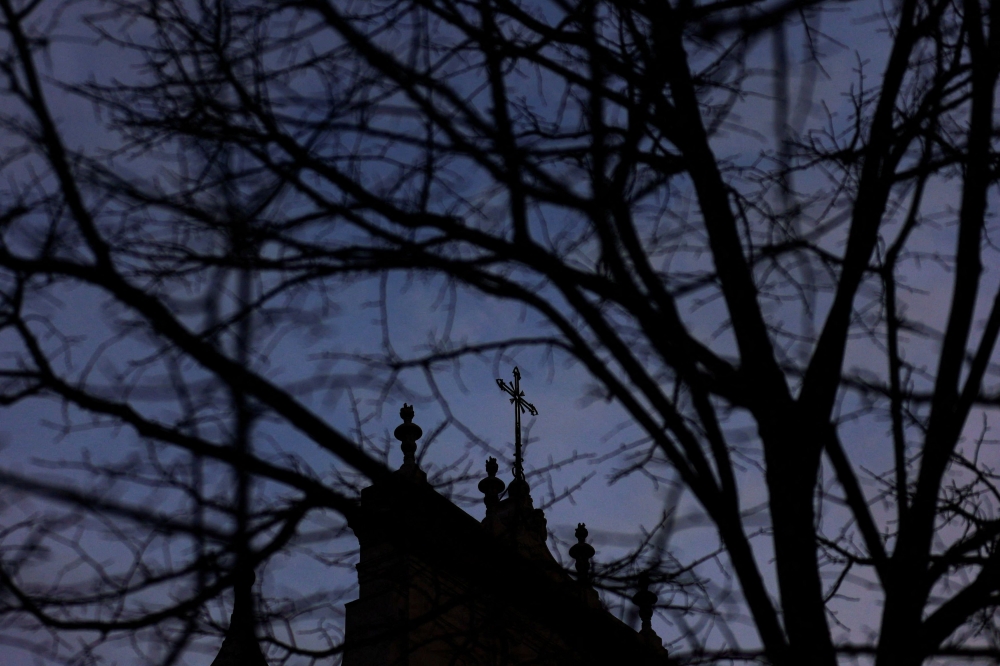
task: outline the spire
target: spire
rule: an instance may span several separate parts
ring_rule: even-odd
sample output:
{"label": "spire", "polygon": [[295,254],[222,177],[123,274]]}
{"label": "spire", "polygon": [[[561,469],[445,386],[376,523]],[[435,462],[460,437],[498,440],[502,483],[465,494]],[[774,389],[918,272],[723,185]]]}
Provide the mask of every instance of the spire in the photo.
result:
{"label": "spire", "polygon": [[534,416],[538,415],[537,409],[530,403],[524,400],[524,393],[519,386],[520,376],[519,370],[516,366],[513,371],[514,382],[510,386],[503,380],[498,378],[496,381],[500,389],[511,396],[510,403],[514,405],[515,421],[515,454],[513,472],[514,479],[510,485],[508,492],[512,498],[519,499],[528,495],[528,488],[523,469],[523,458],[521,436],[521,414],[527,412]]}
{"label": "spire", "polygon": [[219,652],[211,666],[268,666],[255,635],[256,620],[253,606],[252,588],[256,575],[250,570],[236,573],[234,585],[234,605],[229,627]]}
{"label": "spire", "polygon": [[595,553],[595,549],[585,541],[589,533],[584,523],[579,523],[575,532],[576,537],[578,542],[569,549],[569,556],[575,560],[576,564],[577,578],[578,582],[585,585],[589,585],[591,564],[590,560]]}
{"label": "spire", "polygon": [[416,440],[422,436],[422,429],[412,422],[414,415],[414,410],[412,406],[405,403],[400,410],[400,417],[405,421],[394,430],[394,437],[400,441],[403,454],[403,462],[397,473],[414,481],[426,482],[426,473],[419,468],[415,459],[416,445]]}
{"label": "spire", "polygon": [[522,413],[538,414],[538,410],[524,399],[524,394],[520,387],[520,370],[515,367],[513,371],[514,382],[511,386],[501,379],[495,380],[501,390],[511,396],[510,403],[514,405],[515,419],[515,450],[512,480],[507,488],[505,497],[500,499],[504,483],[494,477],[498,468],[496,461],[492,457],[487,463],[488,477],[481,482],[480,489],[486,496],[484,501],[487,505],[487,513],[483,523],[495,536],[503,536],[525,555],[532,559],[543,560],[555,565],[555,560],[545,544],[548,535],[543,510],[534,508],[524,473],[520,418]]}

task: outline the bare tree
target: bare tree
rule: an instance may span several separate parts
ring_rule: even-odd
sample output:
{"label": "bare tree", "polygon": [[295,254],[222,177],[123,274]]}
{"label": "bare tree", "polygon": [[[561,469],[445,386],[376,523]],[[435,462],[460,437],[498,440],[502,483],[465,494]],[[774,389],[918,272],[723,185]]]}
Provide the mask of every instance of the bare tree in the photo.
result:
{"label": "bare tree", "polygon": [[[774,664],[835,664],[839,657],[866,655],[881,666],[918,664],[939,655],[998,657],[995,611],[1000,599],[1000,492],[990,428],[998,400],[994,348],[1000,328],[1000,292],[993,274],[994,108],[1000,51],[997,3],[903,0],[883,7],[827,2],[669,2],[601,0],[414,0],[246,2],[113,1],[65,5],[2,0],[5,184],[0,218],[4,405],[47,396],[65,403],[69,418],[126,427],[150,444],[129,470],[92,461],[85,468],[111,482],[155,487],[159,504],[78,491],[5,473],[6,488],[74,507],[60,521],[34,524],[3,557],[3,613],[55,630],[203,632],[205,604],[231,585],[240,556],[254,565],[318,537],[307,525],[316,515],[337,516],[324,534],[344,531],[359,483],[384,478],[388,467],[361,435],[333,428],[309,402],[341,381],[389,396],[410,395],[406,378],[421,375],[452,426],[463,426],[435,381],[467,360],[536,349],[585,369],[597,395],[619,405],[639,434],[635,446],[602,451],[635,472],[672,476],[714,529],[756,634],[748,646],[724,630],[687,630],[681,660],[762,659]],[[325,325],[342,289],[381,279],[381,313],[393,307],[385,281],[395,273],[444,281],[449,325],[419,348],[399,351],[387,323],[380,353],[357,355],[327,348],[320,371],[288,380],[267,364],[270,346],[293,328]],[[70,527],[109,516],[127,518],[136,562],[149,547],[193,543],[184,565],[115,573],[96,592],[61,584],[49,590],[19,582],[19,569],[42,540],[57,538],[85,553]],[[87,22],[95,52],[113,53],[135,69],[86,81],[45,77],[43,67],[69,17]],[[457,334],[449,323],[487,300],[524,307],[525,335]],[[56,99],[98,109],[106,150],[74,148],[52,106]],[[329,456],[331,473],[308,457],[254,445],[257,423],[288,430]],[[69,295],[103,314],[88,342],[76,339],[52,303]],[[838,627],[852,625],[848,586],[877,608],[877,625],[863,641],[843,639]],[[754,550],[746,488],[757,473],[765,480],[765,556]],[[188,593],[153,613],[130,601],[167,582]],[[271,633],[285,657],[325,657],[338,648],[311,652]],[[842,44],[870,25],[872,62]],[[226,468],[245,480],[211,490],[204,479]],[[145,506],[194,506],[185,522]]]}

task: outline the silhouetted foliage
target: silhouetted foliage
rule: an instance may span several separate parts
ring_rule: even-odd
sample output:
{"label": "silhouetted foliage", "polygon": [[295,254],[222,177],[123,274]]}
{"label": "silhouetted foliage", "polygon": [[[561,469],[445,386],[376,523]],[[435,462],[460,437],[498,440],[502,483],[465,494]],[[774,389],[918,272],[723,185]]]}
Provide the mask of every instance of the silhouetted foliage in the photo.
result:
{"label": "silhouetted foliage", "polygon": [[[388,475],[385,453],[370,436],[372,412],[358,406],[356,429],[337,429],[323,416],[322,397],[355,386],[390,402],[419,394],[446,414],[429,438],[453,427],[477,444],[437,382],[477,358],[505,362],[532,349],[553,365],[570,360],[593,380],[592,395],[620,405],[636,437],[620,448],[594,441],[592,451],[675,488],[718,533],[720,574],[707,581],[703,562],[676,562],[661,546],[672,516],[623,558],[594,568],[594,583],[630,598],[639,569],[676,593],[659,597],[672,622],[671,654],[687,663],[758,659],[775,664],[831,664],[853,655],[883,666],[920,664],[936,655],[997,657],[1000,652],[1000,489],[991,427],[1000,397],[994,353],[1000,325],[994,222],[1000,3],[906,0],[877,6],[816,1],[380,0],[0,2],[2,109],[0,224],[0,404],[15,407],[45,398],[63,404],[67,435],[95,425],[122,429],[142,442],[115,458],[68,457],[58,474],[2,469],[4,524],[0,553],[0,613],[7,643],[84,663],[103,641],[125,636],[160,663],[174,663],[204,635],[220,635],[226,618],[209,612],[245,570],[295,550],[334,568],[352,563],[348,528],[360,487]],[[342,649],[330,598],[300,596],[259,609],[271,663],[333,659]],[[341,305],[374,295],[384,334],[378,354],[287,343],[296,337],[320,339]],[[406,317],[422,345],[394,345],[388,280],[398,273],[441,295],[447,325],[425,334],[419,317]],[[522,334],[451,326],[476,308],[510,306],[523,314]],[[456,489],[480,476],[478,458],[471,476],[458,464],[432,481]],[[92,76],[65,74],[66,54],[92,54]],[[312,550],[318,543],[345,545],[341,556]],[[109,537],[113,545],[94,558],[95,542]],[[726,598],[728,573],[739,598]]]}

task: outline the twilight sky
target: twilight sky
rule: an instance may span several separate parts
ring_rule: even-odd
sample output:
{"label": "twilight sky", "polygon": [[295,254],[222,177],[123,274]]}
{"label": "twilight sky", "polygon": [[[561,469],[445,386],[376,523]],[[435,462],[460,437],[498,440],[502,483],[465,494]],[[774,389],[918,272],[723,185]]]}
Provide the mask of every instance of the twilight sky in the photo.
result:
{"label": "twilight sky", "polygon": [[[479,518],[483,511],[475,485],[487,455],[511,452],[513,422],[510,405],[495,384],[497,376],[509,381],[514,362],[520,367],[526,398],[539,409],[539,417],[531,421],[526,461],[529,472],[577,453],[592,457],[551,472],[552,488],[532,483],[536,506],[588,475],[594,476],[570,498],[547,509],[546,515],[556,537],[567,543],[577,522],[586,522],[597,550],[596,563],[620,553],[660,520],[670,490],[638,473],[612,481],[627,459],[599,457],[639,437],[619,406],[590,396],[591,379],[564,357],[526,350],[500,359],[491,354],[465,360],[456,374],[442,370],[434,379],[453,416],[491,448],[485,448],[454,426],[443,430],[426,453],[423,467],[431,472],[459,460],[454,473],[471,475],[454,490],[466,509]],[[402,378],[413,394],[380,395],[348,361],[331,362],[330,356],[379,354],[383,338],[376,301],[380,286],[375,278],[344,287],[333,299],[338,311],[311,324],[289,325],[264,346],[255,361],[265,374],[284,386],[328,375],[331,387],[302,398],[309,407],[342,432],[358,436],[354,407],[365,420],[361,431],[375,443],[391,440],[390,466],[398,466],[402,456],[390,433],[399,422],[398,409],[404,401],[416,403],[416,421],[428,436],[445,417],[420,371],[410,371]],[[459,291],[454,322],[448,324],[448,295],[441,299],[441,282],[394,275],[385,284],[392,347],[405,357],[418,352],[448,329],[453,340],[487,341],[538,333],[538,321],[518,307]],[[129,430],[104,427],[60,431],[67,418],[80,425],[86,418],[49,400],[32,399],[3,410],[0,419],[0,464],[4,469],[74,479],[76,473],[54,470],[39,461],[77,461],[86,450],[93,460],[123,460],[138,443]],[[136,76],[130,58],[108,43],[96,43],[78,17],[91,7],[83,2],[61,16],[44,68],[51,78],[47,92],[69,146],[88,150],[115,148],[115,140],[89,103],[61,92],[56,82]],[[814,79],[812,110],[805,124],[821,123],[824,107],[841,123],[852,110],[844,93],[862,76],[878,79],[887,45],[875,3],[853,3],[823,17],[824,72],[808,72],[795,65],[790,82],[793,95],[808,77]],[[722,132],[713,144],[717,154],[738,163],[750,163],[760,151],[771,148],[771,82],[764,72],[771,56],[771,44],[765,40],[752,50],[750,92],[735,107],[744,128]],[[103,320],[111,315],[92,291],[77,287],[47,306],[61,329],[82,337],[74,367],[86,366],[90,352],[110,336]],[[289,596],[350,585],[353,571],[329,567],[308,556],[279,558],[262,577],[264,597]],[[913,266],[907,305],[927,325],[940,330],[947,312],[948,274],[930,260]],[[688,495],[681,495],[674,509],[678,525],[668,544],[680,561],[694,561],[717,548],[717,538]],[[848,451],[861,467],[881,472],[892,459],[886,442],[888,426],[867,420],[847,421],[841,431]],[[848,581],[843,602],[834,603],[852,642],[862,642],[878,621],[877,600],[860,579]],[[332,466],[331,457],[280,423],[259,425],[257,446],[296,457],[320,472]],[[765,501],[762,473],[756,464],[754,431],[747,420],[736,414],[729,424],[735,443],[745,446],[746,461],[738,480],[744,508],[752,510]],[[723,314],[717,305],[691,305],[686,317],[697,336],[723,352],[729,343],[726,333],[716,335]],[[124,365],[148,351],[126,341],[105,352],[93,373]],[[942,213],[942,238],[950,238],[946,219],[955,203],[946,183],[938,183],[928,199],[928,214]],[[882,367],[882,354],[862,339],[851,345],[846,368]],[[724,563],[706,562],[698,570],[720,587],[729,586]],[[127,165],[137,173],[156,174],[158,155],[137,155]],[[92,558],[109,561],[118,555],[114,547],[95,539],[87,541]],[[756,644],[752,625],[736,620],[731,627],[744,647]],[[130,647],[125,642],[108,648],[109,659],[130,664]],[[764,535],[753,540],[763,563],[770,557],[770,542]],[[25,651],[12,649],[13,666],[33,663]],[[13,515],[30,515],[34,504],[2,507]],[[209,664],[212,654],[192,654],[186,664]],[[758,511],[746,525],[766,526],[766,514]],[[657,629],[667,638],[678,632],[660,620]],[[795,35],[790,35],[794,64],[801,61]],[[911,355],[929,354],[934,349],[914,343]],[[922,241],[932,253],[938,239],[929,232]],[[57,575],[58,558],[37,575]],[[350,538],[315,550],[349,548]],[[152,403],[149,409],[169,414],[173,405]],[[826,186],[819,174],[813,174],[816,189]],[[796,186],[806,191],[814,184],[802,179]],[[509,482],[509,470],[501,465],[501,476]],[[215,608],[222,623],[228,611]],[[845,401],[843,414],[857,407]],[[835,523],[838,518],[835,508],[827,518]]]}

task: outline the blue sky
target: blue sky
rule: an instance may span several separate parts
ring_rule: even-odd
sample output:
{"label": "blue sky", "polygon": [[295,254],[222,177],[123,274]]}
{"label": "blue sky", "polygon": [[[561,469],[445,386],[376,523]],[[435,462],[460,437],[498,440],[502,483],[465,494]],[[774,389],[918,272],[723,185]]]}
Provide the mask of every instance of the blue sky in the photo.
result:
{"label": "blue sky", "polygon": [[[497,376],[509,381],[514,362],[520,367],[526,396],[540,411],[532,422],[526,459],[529,470],[575,454],[601,454],[640,436],[636,428],[618,428],[629,420],[618,405],[588,397],[589,377],[566,358],[529,349],[499,361],[492,355],[464,360],[458,377],[445,368],[436,377],[453,415],[492,448],[481,447],[456,428],[445,429],[425,456],[425,469],[438,469],[466,454],[473,477],[458,493],[477,498],[474,481],[491,451],[511,451],[512,427],[511,408],[495,383]],[[416,401],[416,421],[428,434],[444,417],[418,370],[402,376],[413,395],[397,390],[386,396],[351,375],[356,367],[344,360],[330,365],[329,355],[379,353],[382,339],[378,310],[370,305],[379,295],[379,282],[373,278],[344,288],[333,297],[338,310],[315,325],[290,325],[259,361],[265,374],[284,386],[323,375],[341,376],[331,388],[303,396],[303,402],[341,432],[357,435],[350,393],[365,421],[363,433],[375,443],[383,442],[399,422],[397,411],[404,401]],[[546,511],[556,537],[568,542],[577,522],[587,522],[597,549],[596,562],[622,552],[623,543],[658,522],[668,491],[638,473],[609,484],[622,459],[601,462],[583,461],[551,474],[556,493],[586,475],[595,474],[580,491]],[[138,444],[130,432],[107,427],[59,433],[66,414],[52,401],[30,400],[4,411],[0,426],[3,467],[17,471],[33,470],[31,459],[74,460],[86,449],[97,459],[118,459]],[[824,66],[829,76],[816,73],[813,122],[821,122],[818,112],[823,104],[844,124],[851,109],[845,94],[858,79],[858,62],[872,82],[879,77],[887,43],[878,20],[860,20],[878,10],[874,4],[856,3],[825,15],[822,27],[830,34]],[[446,300],[439,301],[441,282],[394,275],[386,285],[392,345],[404,356],[420,353],[430,339],[439,339],[447,325]],[[485,341],[538,332],[538,321],[518,307],[460,291],[453,340]],[[723,132],[714,143],[717,154],[749,163],[759,151],[770,149],[770,81],[761,68],[748,82],[749,93],[736,106],[736,113],[753,132]],[[58,81],[133,76],[129,60],[110,46],[66,39],[52,45],[48,70]],[[81,368],[88,351],[107,337],[100,298],[80,287],[55,292],[63,301],[45,306],[60,328],[85,337],[74,363]],[[266,597],[350,585],[352,571],[334,569],[304,555],[276,563],[262,578]],[[918,291],[905,297],[907,311],[938,330],[947,314],[950,273],[928,258],[914,262],[906,280]],[[114,145],[115,138],[102,130],[89,105],[50,88],[52,104],[69,145],[84,148]],[[844,442],[859,467],[882,471],[891,460],[886,424],[868,418],[842,426]],[[260,447],[270,455],[293,454],[321,474],[335,464],[327,454],[288,427],[267,424],[260,427]],[[854,642],[865,641],[867,628],[878,625],[878,598],[860,580],[850,581],[846,594],[856,599],[835,602]],[[950,182],[935,182],[927,199],[926,214],[941,216],[940,230],[926,230],[917,243],[928,252],[949,248],[955,196]],[[714,337],[725,316],[720,303],[700,306],[691,300],[682,313],[697,336],[725,354],[732,347],[725,333]],[[754,464],[754,435],[747,420],[736,414],[729,426],[746,434],[747,461],[738,478],[744,507],[755,507],[765,499],[761,474]],[[682,560],[697,559],[717,547],[714,529],[696,526],[677,531],[669,543]],[[883,355],[863,339],[851,343],[846,367],[882,371]],[[106,364],[121,366],[146,352],[132,342],[123,342],[104,354]],[[139,174],[152,175],[159,169],[157,160],[138,155],[127,167]],[[907,353],[933,364],[934,343],[913,341]],[[765,41],[750,56],[751,66],[766,68],[771,48]],[[803,191],[828,187],[819,173],[796,181]],[[689,518],[700,513],[688,495],[682,495],[676,513]],[[708,256],[673,257],[671,267],[706,265]],[[770,544],[765,536],[753,540],[762,564],[770,561]],[[737,637],[751,646],[755,640],[752,627],[736,622]],[[701,571],[723,585],[726,573],[710,562]],[[504,200],[495,197],[487,208],[490,215],[506,218]],[[68,17],[59,25],[62,32],[78,34],[83,28]],[[142,403],[153,413],[170,414],[171,404]],[[390,466],[401,463],[400,450],[391,439]],[[774,317],[793,319],[798,313],[778,305]],[[546,487],[533,488],[536,505],[547,499]],[[349,537],[325,547],[332,552],[351,545]],[[843,251],[835,234],[825,241],[833,252]],[[791,77],[793,92],[802,82],[800,68]],[[190,664],[210,663],[211,655],[190,658]],[[482,515],[481,503],[465,506],[474,516]],[[113,550],[104,551],[94,539],[95,554],[109,558]],[[767,515],[747,519],[749,532]],[[465,182],[474,192],[478,183],[473,175]],[[87,419],[71,411],[70,418],[79,424]],[[666,635],[675,630],[661,623],[657,627]],[[226,611],[217,607],[217,617],[224,622]],[[770,568],[766,566],[768,584],[774,589]],[[295,304],[309,311],[309,299]],[[830,521],[844,520],[833,510]],[[970,436],[980,426],[970,422]],[[337,613],[322,621],[337,622]]]}

